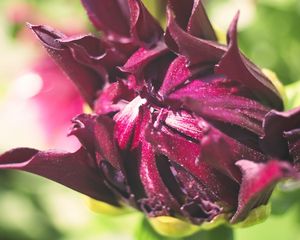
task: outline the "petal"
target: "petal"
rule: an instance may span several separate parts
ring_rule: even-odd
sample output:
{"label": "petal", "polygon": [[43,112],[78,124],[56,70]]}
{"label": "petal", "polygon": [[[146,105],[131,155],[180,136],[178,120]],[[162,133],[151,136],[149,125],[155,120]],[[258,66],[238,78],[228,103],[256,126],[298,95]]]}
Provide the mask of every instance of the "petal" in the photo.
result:
{"label": "petal", "polygon": [[117,142],[114,136],[114,130],[115,124],[112,119],[104,115],[100,116],[80,115],[75,119],[75,123],[72,134],[76,135],[85,147],[90,151],[94,151],[92,154],[96,160],[99,167],[102,171],[108,186],[122,201],[136,208],[138,208],[137,200],[144,197],[143,189],[141,186],[140,179],[138,173],[138,164],[136,152],[130,151],[121,151],[118,147]]}
{"label": "petal", "polygon": [[159,43],[156,47],[151,49],[139,48],[127,61],[124,66],[120,68],[123,72],[126,72],[131,73],[138,77],[138,78],[142,78],[142,74],[145,67],[149,64],[155,60],[162,58],[162,56],[168,53],[168,51],[167,46],[163,43]]}
{"label": "petal", "polygon": [[175,216],[181,213],[188,220],[198,224],[203,222],[204,220],[209,221],[221,210],[214,204],[209,201],[206,190],[200,183],[187,172],[177,166],[178,165],[173,166],[166,156],[160,155],[156,155],[149,143],[143,141],[140,169],[141,180],[147,195],[147,198],[141,200],[143,210],[151,217],[164,216],[168,215]]}
{"label": "petal", "polygon": [[113,46],[93,36],[89,35],[84,35],[86,36],[71,37],[58,40],[61,44],[69,48],[71,51],[75,60],[91,68],[97,72],[104,79],[108,80],[106,74],[110,73],[114,70],[116,66],[122,66],[125,62],[126,56],[120,52]]}
{"label": "petal", "polygon": [[[282,159],[289,159],[289,149],[287,141],[286,137],[289,138],[294,143],[296,139],[291,136],[298,136],[289,131],[295,130],[300,128],[300,107],[295,109],[284,112],[280,112],[273,110],[266,114],[263,124],[264,132],[265,133],[261,140],[261,145],[264,151],[271,156],[276,157]],[[285,132],[290,132],[290,134],[287,134],[285,138]]]}
{"label": "petal", "polygon": [[251,131],[260,136],[263,134],[262,126],[262,122],[265,115],[269,110],[268,108],[255,101],[238,95],[243,95],[244,91],[243,87],[219,75],[211,75],[194,78],[191,71],[186,65],[187,61],[185,57],[177,57],[171,64],[168,70],[163,83],[159,91],[159,93],[165,101],[174,100],[181,102],[180,106],[185,108],[201,116],[212,120],[216,120],[236,125]]}
{"label": "petal", "polygon": [[194,0],[187,0],[183,1],[177,0],[169,0],[168,3],[168,8],[171,9],[175,16],[175,19],[177,23],[182,29],[186,30],[192,10],[194,4]]}
{"label": "petal", "polygon": [[[184,126],[176,128],[169,123],[175,120],[162,120],[167,117],[164,117],[158,121],[161,123],[155,123],[153,127],[149,127],[146,132],[146,138],[153,146],[156,152],[166,156],[173,162],[183,167],[188,172],[201,182],[208,189],[210,189],[210,193],[217,199],[225,202],[230,206],[234,206],[235,202],[235,196],[237,193],[237,184],[233,181],[223,174],[215,170],[199,157],[201,153],[199,141],[203,132],[205,132],[206,127],[196,121],[195,120],[193,125],[194,133],[191,133],[192,129],[188,126]],[[193,138],[192,135],[199,135],[198,139]],[[181,125],[186,124],[183,121]],[[179,121],[177,119],[177,127]],[[187,129],[185,130],[178,130],[180,129]],[[167,124],[163,122],[169,122]],[[177,115],[180,116],[179,112]]]}
{"label": "petal", "polygon": [[223,210],[221,206],[218,205],[216,197],[211,193],[209,188],[206,186],[189,172],[179,165],[171,161],[172,167],[171,169],[175,179],[181,190],[181,195],[177,194],[176,197],[181,200],[181,211],[182,215],[186,217],[190,221],[194,224],[198,225],[205,222],[209,222]]}
{"label": "petal", "polygon": [[141,70],[147,63],[155,58],[159,57],[163,52],[167,50],[166,46],[165,46],[162,44],[154,48],[149,50],[144,48],[140,48],[129,58],[125,64],[121,69],[125,72],[134,73],[136,74],[140,72]]}
{"label": "petal", "polygon": [[289,152],[295,166],[298,171],[300,170],[300,128],[293,130],[284,133],[284,137],[287,139],[288,143]]}
{"label": "petal", "polygon": [[180,113],[176,112],[166,111],[166,115],[163,120],[158,118],[157,121],[164,121],[164,124],[175,131],[179,133],[183,136],[190,139],[191,142],[196,142],[201,141],[201,140],[208,130],[209,128],[208,124],[202,119],[199,119],[195,118],[190,114],[184,111],[178,112]]}
{"label": "petal", "polygon": [[138,96],[128,104],[126,106],[123,110],[119,112],[114,116],[114,120],[116,123],[114,131],[115,137],[117,140],[120,148],[122,149],[126,149],[130,147],[134,148],[135,147],[136,147],[137,142],[134,140],[136,139],[135,134],[136,134],[135,129],[142,122],[143,116],[142,111],[140,107],[147,102],[146,101],[146,100],[141,98]]}
{"label": "petal", "polygon": [[169,0],[169,7],[174,12],[176,21],[181,28],[196,37],[204,39],[209,40],[217,41],[216,35],[206,13],[201,0],[187,0],[183,1],[179,0]]}
{"label": "petal", "polygon": [[103,159],[108,162],[115,168],[120,170],[120,156],[119,151],[116,144],[113,133],[114,125],[114,121],[110,118],[104,115],[94,116],[92,115],[82,114],[73,119],[74,125],[70,133],[71,134],[76,136],[91,155],[97,159],[98,166]]}
{"label": "petal", "polygon": [[257,163],[247,160],[239,160],[236,164],[241,170],[243,176],[238,199],[238,207],[234,215],[231,219],[231,223],[235,223],[244,220],[252,209],[266,204],[275,186],[279,181],[288,177],[292,177],[294,173],[293,169],[288,163],[274,160],[271,160],[266,163]]}
{"label": "petal", "polygon": [[83,97],[87,102],[91,106],[92,106],[98,89],[101,89],[104,83],[103,79],[93,70],[83,65],[75,60],[70,50],[66,47],[61,44],[58,40],[66,38],[66,36],[61,33],[57,32],[50,28],[45,26],[30,25],[30,27],[42,43],[50,55],[56,62],[64,71],[70,78],[75,84],[81,93]]}
{"label": "petal", "polygon": [[105,36],[102,36],[102,39],[106,39],[106,41],[110,43],[115,49],[116,50],[121,53],[125,55],[127,60],[139,47],[136,42],[132,39],[117,39],[105,38]]}
{"label": "petal", "polygon": [[129,89],[129,87],[123,83],[124,82],[120,80],[117,82],[115,82],[105,87],[102,91],[98,93],[99,95],[98,99],[95,102],[94,112],[100,115],[103,114],[107,114],[117,112],[121,110],[125,107],[126,103],[134,99],[135,94],[133,90]]}
{"label": "petal", "polygon": [[[165,205],[170,207],[169,213],[180,213],[190,221],[196,224],[211,220],[220,210],[218,206],[211,201],[216,201],[216,197],[212,194],[210,189],[209,189],[196,178],[182,167],[181,167],[173,161],[169,161],[170,154],[166,154],[166,152],[158,150],[158,148],[166,148],[165,144],[161,142],[162,138],[160,137],[155,137],[156,141],[155,143],[153,138],[145,151],[144,155],[145,159],[142,158],[141,162],[146,164],[141,166],[142,172],[141,176],[147,193],[150,199],[147,199],[146,204],[153,203],[155,199],[159,199],[159,203],[169,203]],[[175,127],[175,126],[179,126],[177,129],[185,133],[185,134],[195,136],[195,125],[194,127],[191,121],[189,124],[187,116],[179,115],[184,118],[186,126],[179,124],[180,120],[174,121],[170,120],[165,122]],[[173,145],[172,152],[178,153]],[[182,206],[178,210],[178,202]],[[154,146],[155,152],[153,150],[150,146]],[[155,159],[150,159],[154,157],[155,153]],[[185,147],[188,147],[185,142]],[[161,195],[157,193],[163,193]]]}
{"label": "petal", "polygon": [[179,212],[179,204],[171,194],[168,188],[171,183],[172,189],[176,189],[176,181],[174,185],[174,180],[171,173],[168,160],[160,156],[156,156],[151,145],[144,140],[142,143],[142,147],[140,161],[140,165],[139,172],[141,177],[141,181],[144,187],[147,197],[141,200],[141,208],[147,213],[149,217],[153,217],[171,215],[172,213]]}
{"label": "petal", "polygon": [[[143,70],[143,77],[145,81],[146,85],[148,89],[148,93],[152,94],[152,96],[157,96],[157,92],[158,90],[161,86],[164,81],[165,76],[169,66],[173,60],[174,60],[175,56],[172,52],[169,51],[168,53],[161,56],[155,59],[145,66]],[[155,97],[151,99],[154,101]]]}
{"label": "petal", "polygon": [[88,151],[90,155],[94,158],[96,157],[96,150],[94,132],[95,122],[96,116],[92,115],[85,114],[81,114],[72,119],[73,124],[72,128],[68,134],[69,136],[73,135],[76,136],[84,148]]}
{"label": "petal", "polygon": [[97,149],[102,158],[109,162],[111,165],[117,169],[120,169],[120,156],[116,141],[115,141],[113,132],[114,130],[114,123],[112,119],[106,116],[101,115],[97,117],[97,119],[94,131]]}
{"label": "petal", "polygon": [[141,46],[148,48],[152,47],[153,46],[162,38],[163,32],[163,31],[159,24],[148,11],[140,0],[128,0],[130,9],[131,21],[131,34],[134,40],[138,42]]}
{"label": "petal", "polygon": [[178,53],[187,57],[191,65],[201,64],[202,65],[210,65],[212,66],[218,62],[226,51],[225,47],[220,45],[215,42],[201,39],[193,36],[185,31],[177,25],[173,12],[169,9],[167,10],[168,16],[168,23],[165,38],[165,40],[169,48]]}
{"label": "petal", "polygon": [[199,162],[204,161],[210,166],[226,175],[238,183],[240,182],[240,175],[238,169],[235,165],[235,162],[243,157],[250,157],[258,161],[265,161],[264,155],[249,146],[238,141],[234,138],[221,131],[214,126],[210,125],[203,119],[199,117],[192,117],[191,115],[187,114],[182,111],[180,114],[168,113],[167,117],[165,117],[164,122],[168,127],[174,129],[182,136],[196,143],[199,142],[198,147],[200,151],[197,161]]}
{"label": "petal", "polygon": [[195,66],[192,68],[188,68],[188,62],[187,57],[179,56],[171,63],[166,74],[162,85],[159,91],[159,93],[164,100],[176,100],[181,102],[188,97],[201,100],[201,99],[212,98],[218,97],[219,95],[228,96],[244,96],[250,98],[254,97],[250,94],[248,89],[247,89],[239,83],[231,80],[219,74],[214,74],[212,69],[208,66]]}
{"label": "petal", "polygon": [[121,199],[131,205],[136,206],[131,196],[131,190],[130,190],[123,166],[123,161],[115,140],[113,134],[114,123],[112,119],[106,116],[95,116],[84,114],[82,114],[73,119],[74,125],[70,134],[75,135],[93,158],[96,159],[97,166],[102,170],[105,181],[110,190]]}
{"label": "petal", "polygon": [[262,71],[251,62],[239,51],[237,39],[237,23],[239,15],[238,13],[233,20],[229,28],[228,33],[228,38],[229,44],[228,49],[216,67],[215,72],[219,74],[223,74],[229,78],[240,82],[249,88],[257,98],[267,102],[268,106],[273,107],[279,110],[283,109],[283,102],[281,97],[277,90],[270,80],[262,73]]}
{"label": "petal", "polygon": [[166,74],[165,78],[159,91],[159,94],[165,98],[169,94],[177,89],[181,86],[192,77],[191,71],[188,69],[187,64],[187,60],[185,57],[181,56],[175,59],[170,65]]}
{"label": "petal", "polygon": [[251,158],[254,162],[264,161],[266,160],[263,154],[247,145],[244,144],[229,136],[215,128],[211,128],[204,136],[201,142],[201,154],[199,158],[206,162],[210,166],[226,175],[237,183],[241,183],[241,175],[239,169],[235,165],[236,162],[243,157]]}
{"label": "petal", "polygon": [[90,19],[97,29],[104,31],[107,35],[125,37],[130,37],[129,7],[127,1],[123,0],[109,0],[111,1],[103,0],[81,0],[83,5],[85,8]]}
{"label": "petal", "polygon": [[33,173],[47,178],[64,185],[74,190],[84,194],[97,200],[103,201],[117,206],[119,205],[114,195],[107,187],[104,183],[103,177],[101,173],[93,160],[85,150],[81,149],[74,153],[43,152],[34,149],[24,148],[20,148],[18,149],[14,149],[0,156],[0,169],[14,169],[21,170]]}
{"label": "petal", "polygon": [[233,124],[246,129],[260,136],[264,135],[263,134],[262,124],[265,114],[270,110],[257,102],[243,97],[226,95],[219,95],[217,96],[214,95],[210,96],[200,96],[196,99],[190,98],[189,97],[184,100],[184,106],[188,109],[202,117],[207,118],[211,120],[215,120],[225,122],[223,123]]}

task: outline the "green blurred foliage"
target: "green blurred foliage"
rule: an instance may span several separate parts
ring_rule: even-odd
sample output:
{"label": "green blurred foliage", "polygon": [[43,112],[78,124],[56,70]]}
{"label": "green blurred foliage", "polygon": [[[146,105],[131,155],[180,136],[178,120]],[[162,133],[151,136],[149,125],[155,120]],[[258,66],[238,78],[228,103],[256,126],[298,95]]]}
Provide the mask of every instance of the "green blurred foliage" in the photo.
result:
{"label": "green blurred foliage", "polygon": [[[246,55],[248,57],[261,67],[268,68],[277,73],[280,79],[285,85],[299,80],[300,76],[299,60],[300,46],[300,31],[298,31],[298,27],[300,20],[300,1],[296,0],[241,0],[238,2],[245,2],[245,8],[239,10],[241,11],[239,25],[239,43],[241,48]],[[227,4],[232,6],[237,12],[238,8],[234,5],[239,1],[233,0],[215,0],[211,1],[205,0],[211,13],[226,15],[228,8],[223,7],[220,11],[215,11],[215,9]],[[247,6],[254,6],[254,13],[252,21],[246,26],[241,26],[242,21],[241,20],[248,12]],[[230,12],[228,18],[223,18],[229,23],[231,18],[234,16],[234,12]],[[212,15],[213,19],[218,17]],[[225,31],[228,29],[222,29]]]}
{"label": "green blurred foliage", "polygon": [[261,240],[280,240],[284,239],[289,240],[300,240],[300,203],[299,205],[300,194],[299,185],[296,187],[299,189],[291,190],[281,190],[278,188],[275,192],[272,197],[272,214],[267,221],[263,223],[249,228],[243,229],[235,229],[235,240],[254,240],[252,239]]}
{"label": "green blurred foliage", "polygon": [[300,31],[298,31],[300,19],[300,2],[297,0],[269,1],[271,0],[258,0],[257,2],[255,19],[251,25],[239,33],[240,45],[246,54],[248,56],[257,64],[262,67],[269,68],[277,73],[281,81],[286,84],[299,80],[300,74],[299,62],[300,44]]}
{"label": "green blurred foliage", "polygon": [[286,86],[285,88],[287,97],[288,99],[287,109],[291,109],[300,106],[300,93],[299,95],[300,87],[300,81],[296,81],[298,82],[295,82]]}

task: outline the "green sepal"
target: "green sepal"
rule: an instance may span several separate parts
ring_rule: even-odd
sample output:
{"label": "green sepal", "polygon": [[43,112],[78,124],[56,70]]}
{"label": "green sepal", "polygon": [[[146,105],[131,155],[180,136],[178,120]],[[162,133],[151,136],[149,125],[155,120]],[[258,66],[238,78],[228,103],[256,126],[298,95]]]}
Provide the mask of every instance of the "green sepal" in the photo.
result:
{"label": "green sepal", "polygon": [[269,204],[265,205],[262,205],[258,207],[253,209],[249,214],[246,219],[238,223],[231,225],[232,227],[243,228],[252,226],[263,222],[270,216],[271,212],[271,205]]}

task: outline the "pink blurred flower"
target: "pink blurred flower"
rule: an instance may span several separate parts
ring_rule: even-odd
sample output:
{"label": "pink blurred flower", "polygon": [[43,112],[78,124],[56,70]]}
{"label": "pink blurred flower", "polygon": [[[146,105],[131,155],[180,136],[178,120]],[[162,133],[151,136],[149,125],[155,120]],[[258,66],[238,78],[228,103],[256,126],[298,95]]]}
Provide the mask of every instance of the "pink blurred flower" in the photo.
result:
{"label": "pink blurred flower", "polygon": [[[48,144],[58,146],[64,143],[64,147],[66,150],[66,142],[69,143],[67,148],[77,149],[76,148],[78,141],[72,138],[68,138],[66,137],[70,124],[70,119],[83,111],[83,101],[78,91],[73,84],[55,63],[47,56],[43,56],[36,62],[31,70],[31,72],[38,75],[42,82],[42,86],[38,94],[31,98],[32,103],[37,104],[39,120],[44,128]],[[64,109],[64,111],[60,113],[59,109]]]}

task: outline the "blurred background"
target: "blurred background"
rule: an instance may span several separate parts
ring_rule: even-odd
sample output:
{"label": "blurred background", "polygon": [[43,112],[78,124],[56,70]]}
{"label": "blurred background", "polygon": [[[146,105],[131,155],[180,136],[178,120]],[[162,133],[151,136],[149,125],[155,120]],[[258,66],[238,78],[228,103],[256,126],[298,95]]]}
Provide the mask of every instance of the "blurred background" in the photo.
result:
{"label": "blurred background", "polygon": [[[83,105],[81,99],[72,85],[49,58],[39,43],[25,25],[26,22],[49,25],[68,34],[78,34],[93,31],[79,0],[0,0],[0,152],[16,147],[24,146],[42,149],[57,148],[70,151],[77,149],[78,142],[67,135],[71,117],[82,111]],[[82,196],[64,187],[35,176],[20,172],[0,171],[0,240],[75,240],[112,239],[164,239],[154,233],[151,228],[139,213],[131,213],[126,215],[115,217],[92,213],[85,205]],[[287,101],[287,108],[300,105],[300,51],[300,0],[206,0],[205,3],[213,23],[221,30],[225,31],[237,10],[241,11],[239,26],[239,44],[244,53],[260,67],[267,68],[275,72],[286,87]],[[300,240],[300,193],[298,184],[279,186],[272,198],[272,215],[266,222],[247,229],[236,229],[233,234],[221,235],[231,239],[246,240],[260,239],[269,240]],[[212,240],[211,233],[205,232],[187,239],[201,239]]]}

